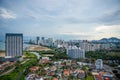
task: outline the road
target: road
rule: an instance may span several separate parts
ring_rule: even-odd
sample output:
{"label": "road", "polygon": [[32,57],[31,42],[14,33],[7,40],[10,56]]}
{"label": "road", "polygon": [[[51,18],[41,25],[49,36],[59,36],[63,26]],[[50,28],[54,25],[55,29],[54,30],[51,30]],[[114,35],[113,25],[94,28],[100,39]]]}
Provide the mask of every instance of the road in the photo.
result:
{"label": "road", "polygon": [[41,57],[39,54],[40,53],[34,52],[30,52],[36,55],[38,59]]}
{"label": "road", "polygon": [[27,61],[31,59],[27,59],[20,64],[23,64]]}
{"label": "road", "polygon": [[113,80],[116,80],[115,77],[114,73],[111,71],[115,69],[109,66],[104,64],[105,71],[106,69],[109,73],[110,72],[114,75]]}
{"label": "road", "polygon": [[13,68],[1,74],[0,77],[6,74],[7,74],[15,69],[17,67],[13,67]]}

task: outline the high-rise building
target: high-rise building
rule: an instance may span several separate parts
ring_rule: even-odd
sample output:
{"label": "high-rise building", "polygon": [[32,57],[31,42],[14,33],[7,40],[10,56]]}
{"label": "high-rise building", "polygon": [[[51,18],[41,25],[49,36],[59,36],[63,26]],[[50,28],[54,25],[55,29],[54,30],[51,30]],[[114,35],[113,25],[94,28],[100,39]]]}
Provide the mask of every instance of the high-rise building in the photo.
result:
{"label": "high-rise building", "polygon": [[41,40],[45,40],[45,38],[43,37],[41,37]]}
{"label": "high-rise building", "polygon": [[47,42],[48,46],[53,46],[53,38],[48,38],[48,44]]}
{"label": "high-rise building", "polygon": [[6,42],[5,40],[6,46],[5,44],[6,52],[6,56],[10,56],[13,57],[18,56],[22,56],[23,50],[23,34],[13,33],[6,33]]}
{"label": "high-rise building", "polygon": [[100,44],[97,44],[88,42],[82,41],[84,42],[79,42],[79,46],[80,48],[85,50],[86,52],[89,51],[95,51],[100,49]]}
{"label": "high-rise building", "polygon": [[70,57],[75,59],[76,58],[85,58],[85,54],[84,50],[81,49],[75,46],[69,46],[69,48],[67,48],[67,55]]}
{"label": "high-rise building", "polygon": [[38,35],[36,38],[36,42],[37,46],[39,43],[39,39],[40,39]]}
{"label": "high-rise building", "polygon": [[45,38],[43,37],[41,37],[40,43],[41,45],[45,45]]}

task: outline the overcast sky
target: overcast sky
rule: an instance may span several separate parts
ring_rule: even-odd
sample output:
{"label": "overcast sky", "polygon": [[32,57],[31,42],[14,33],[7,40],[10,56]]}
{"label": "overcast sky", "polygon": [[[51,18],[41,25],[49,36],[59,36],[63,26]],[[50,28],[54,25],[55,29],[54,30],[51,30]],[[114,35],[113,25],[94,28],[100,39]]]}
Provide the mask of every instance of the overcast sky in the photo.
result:
{"label": "overcast sky", "polygon": [[23,33],[25,37],[26,36],[46,36],[55,37],[63,39],[86,39],[90,40],[97,39],[113,37],[117,37],[120,38],[120,0],[0,0],[0,35],[6,35],[4,34],[10,32],[15,33]]}

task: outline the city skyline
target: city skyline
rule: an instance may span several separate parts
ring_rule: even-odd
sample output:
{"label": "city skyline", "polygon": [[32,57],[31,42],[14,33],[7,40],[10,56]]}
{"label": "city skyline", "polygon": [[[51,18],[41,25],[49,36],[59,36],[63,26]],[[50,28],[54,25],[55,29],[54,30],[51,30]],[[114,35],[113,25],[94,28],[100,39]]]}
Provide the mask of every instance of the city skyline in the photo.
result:
{"label": "city skyline", "polygon": [[31,1],[25,0],[27,1],[22,0],[18,1],[12,0],[11,1],[7,0],[0,0],[0,36],[4,36],[6,32],[13,33],[22,33],[26,36],[44,36],[57,37],[58,39],[62,38],[62,39],[66,38],[67,40],[70,39],[79,39],[96,40],[104,38],[115,37],[120,38],[119,33],[120,35],[120,1],[118,0],[105,0],[107,1],[101,0],[68,0],[50,0],[52,1],[46,0],[41,0]]}

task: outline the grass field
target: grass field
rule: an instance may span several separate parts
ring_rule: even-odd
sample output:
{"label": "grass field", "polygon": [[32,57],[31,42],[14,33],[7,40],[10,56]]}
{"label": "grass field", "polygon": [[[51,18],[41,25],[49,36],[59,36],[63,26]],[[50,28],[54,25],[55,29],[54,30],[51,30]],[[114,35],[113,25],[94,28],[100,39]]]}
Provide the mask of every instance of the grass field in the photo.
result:
{"label": "grass field", "polygon": [[87,75],[86,80],[94,80],[94,77],[92,76],[88,76]]}

